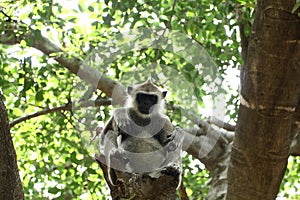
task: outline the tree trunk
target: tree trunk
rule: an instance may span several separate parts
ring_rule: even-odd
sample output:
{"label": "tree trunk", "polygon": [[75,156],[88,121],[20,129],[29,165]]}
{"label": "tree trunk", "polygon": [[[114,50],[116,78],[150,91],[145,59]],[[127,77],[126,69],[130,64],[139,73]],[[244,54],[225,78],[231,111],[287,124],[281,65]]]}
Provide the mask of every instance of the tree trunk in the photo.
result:
{"label": "tree trunk", "polygon": [[234,200],[248,200],[275,199],[279,189],[286,167],[291,141],[293,137],[291,130],[296,107],[299,101],[300,93],[300,19],[297,15],[290,13],[296,1],[278,0],[258,0],[255,19],[251,32],[245,65],[241,72],[241,104],[239,110],[237,127],[231,157],[228,174],[228,190],[227,199]]}
{"label": "tree trunk", "polygon": [[24,194],[21,182],[18,171],[18,168],[16,160],[16,153],[13,145],[12,138],[10,132],[7,113],[5,106],[2,99],[2,95],[0,92],[0,200],[20,200],[24,199]]}

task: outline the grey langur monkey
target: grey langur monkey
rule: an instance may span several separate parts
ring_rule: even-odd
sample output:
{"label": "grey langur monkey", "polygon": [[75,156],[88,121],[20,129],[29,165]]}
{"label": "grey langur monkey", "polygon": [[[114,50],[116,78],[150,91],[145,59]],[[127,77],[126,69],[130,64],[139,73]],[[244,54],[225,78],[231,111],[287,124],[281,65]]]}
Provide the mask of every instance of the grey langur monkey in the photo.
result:
{"label": "grey langur monkey", "polygon": [[[154,178],[158,178],[162,172],[173,176],[177,176],[180,186],[181,180],[181,156],[180,158],[182,137],[180,131],[174,127],[167,116],[163,114],[164,102],[167,92],[161,90],[149,79],[144,83],[133,86],[129,86],[127,89],[128,96],[126,105],[124,107],[115,109],[100,136],[100,151],[106,158],[106,164],[108,168],[109,181],[113,186],[116,182],[112,180],[113,169],[138,174],[147,174]],[[172,168],[169,172],[170,167]]]}

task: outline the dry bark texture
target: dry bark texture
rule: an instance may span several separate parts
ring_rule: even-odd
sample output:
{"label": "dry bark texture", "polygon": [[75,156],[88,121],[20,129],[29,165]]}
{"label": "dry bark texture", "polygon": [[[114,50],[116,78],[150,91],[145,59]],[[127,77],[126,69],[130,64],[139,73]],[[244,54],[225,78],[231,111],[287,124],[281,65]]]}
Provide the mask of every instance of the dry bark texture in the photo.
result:
{"label": "dry bark texture", "polygon": [[16,153],[13,145],[12,138],[10,132],[8,118],[6,109],[2,99],[2,95],[0,91],[0,200],[20,200],[24,199],[24,194],[21,182],[18,171],[18,168],[16,160]]}
{"label": "dry bark texture", "polygon": [[287,160],[292,139],[294,138],[294,134],[291,130],[294,122],[295,111],[300,98],[300,71],[299,64],[300,54],[299,49],[300,41],[300,19],[297,15],[290,13],[296,1],[277,0],[279,1],[267,0],[258,0],[254,24],[253,24],[248,46],[246,62],[241,72],[241,104],[239,109],[237,126],[231,156],[228,175],[228,190],[227,199],[232,200],[256,200],[271,200],[275,199],[286,168]]}

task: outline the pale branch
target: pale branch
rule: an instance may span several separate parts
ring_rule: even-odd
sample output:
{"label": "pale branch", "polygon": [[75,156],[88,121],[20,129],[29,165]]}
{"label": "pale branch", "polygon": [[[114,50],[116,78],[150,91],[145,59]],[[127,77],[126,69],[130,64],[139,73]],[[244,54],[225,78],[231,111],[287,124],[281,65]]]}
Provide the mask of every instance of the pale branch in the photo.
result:
{"label": "pale branch", "polygon": [[220,120],[213,117],[207,122],[203,120],[195,113],[185,108],[179,107],[181,106],[167,104],[167,108],[170,110],[175,111],[179,111],[186,117],[194,123],[197,127],[190,131],[188,130],[184,130],[188,132],[193,132],[193,135],[198,135],[196,136],[205,135],[209,129],[213,128],[212,124],[210,123],[213,123],[218,127],[223,129],[225,131],[218,130],[218,133],[228,141],[230,142],[233,141],[234,136],[234,132],[227,130],[234,130],[235,128],[234,126],[227,123],[225,123]]}
{"label": "pale branch", "polygon": [[[218,131],[213,128],[211,124],[203,120],[195,114],[190,111],[186,111],[188,110],[184,111],[187,113],[190,118],[191,116],[192,121],[201,129],[197,131],[198,134],[202,132],[202,134],[205,133],[205,135],[208,131],[212,130],[217,131],[220,136],[226,138],[226,140],[230,142],[231,141],[233,140],[234,134],[233,132],[230,132],[218,130]],[[225,130],[223,127],[219,127],[219,128],[223,128]]]}
{"label": "pale branch", "polygon": [[23,27],[27,25],[21,24],[21,25],[15,22],[5,22],[4,28],[0,34],[0,43],[7,45],[12,45],[19,44],[22,40],[26,41],[27,45],[41,51],[46,55],[50,57],[52,56],[55,60],[63,66],[67,68],[71,73],[75,74],[85,81],[91,84],[96,88],[102,91],[110,98],[114,92],[114,103],[120,104],[124,104],[125,102],[124,96],[126,96],[125,89],[119,84],[115,81],[105,76],[98,71],[86,65],[81,59],[74,57],[68,57],[67,53],[65,52],[46,37],[42,36],[39,30],[34,30],[28,27]]}
{"label": "pale branch", "polygon": [[70,102],[64,105],[52,108],[45,108],[44,110],[38,111],[34,113],[24,116],[14,120],[10,123],[10,128],[20,123],[25,121],[39,116],[44,115],[51,113],[63,111],[70,111],[73,109],[75,109],[87,107],[93,107],[106,106],[111,105],[111,100],[101,99],[102,100],[90,101],[92,100],[88,101],[80,102],[78,106],[73,106],[75,105],[71,103],[73,102]]}
{"label": "pale branch", "polygon": [[208,122],[217,126],[220,128],[221,128],[228,131],[234,132],[235,130],[235,125],[234,125],[227,123],[226,123],[219,119],[215,117],[210,117],[208,121]]}
{"label": "pale branch", "polygon": [[202,135],[196,135],[191,131],[187,132],[185,129],[185,136],[183,144],[183,149],[186,151],[195,158],[200,160],[207,168],[210,172],[212,170],[214,165],[216,164],[216,160],[224,153],[224,149],[227,145],[228,147],[229,142],[224,136],[223,138],[222,132],[219,131],[211,127]]}
{"label": "pale branch", "polygon": [[198,135],[199,131],[192,130],[191,132],[186,132],[183,146],[186,147],[186,143],[190,144],[187,149],[186,148],[187,153],[191,155],[195,158],[200,160],[206,167],[209,171],[211,175],[211,180],[209,192],[208,191],[207,199],[216,199],[217,196],[221,199],[226,193],[228,184],[227,181],[227,172],[231,149],[231,144],[222,136],[222,132],[211,127],[209,128],[205,128],[206,131],[200,131],[202,135]]}
{"label": "pale branch", "polygon": [[[12,27],[19,31],[8,31],[4,30],[0,35],[0,43],[8,45],[12,45],[20,43],[23,40],[27,41],[28,45],[41,51],[48,56],[57,55],[54,59],[63,66],[67,68],[70,72],[76,74],[81,78],[94,86],[104,92],[107,96],[111,97],[114,93],[114,103],[118,103],[123,104],[125,101],[126,93],[123,87],[115,81],[108,78],[103,75],[101,75],[93,69],[86,66],[82,64],[82,60],[78,58],[68,58],[67,54],[59,47],[57,46],[47,38],[41,35],[40,32],[29,28],[28,27],[24,30],[14,22],[5,22],[7,23],[5,27]],[[17,123],[20,123],[19,120],[25,120],[51,112],[59,111],[59,110],[66,109],[66,106],[56,107],[53,111],[47,109],[15,120],[11,123],[11,127]],[[206,127],[210,126],[205,122],[196,117],[197,123],[202,125],[206,123]],[[39,33],[36,37],[37,32]],[[195,114],[192,115],[195,117]]]}
{"label": "pale branch", "polygon": [[[209,130],[213,132],[215,132],[215,134],[220,135],[221,139],[225,138],[228,142],[232,142],[234,137],[235,133],[230,131],[226,131],[218,130],[214,129],[212,125],[208,123],[201,119],[197,116],[189,111],[185,111],[191,115],[188,116],[191,120],[191,116],[192,114],[192,121],[198,126],[190,130],[185,129],[185,133],[192,135],[192,137],[188,137],[185,139],[188,139],[192,140],[194,135],[195,136],[196,136],[188,151],[189,154],[193,155],[194,158],[201,160],[199,157],[198,152],[200,151],[201,147],[201,140],[203,140],[204,139],[199,137],[202,136],[206,136]],[[294,121],[293,125],[292,126],[292,134],[294,135],[294,139],[292,141],[290,148],[290,155],[295,156],[300,156],[300,121]],[[299,120],[300,112],[296,112],[295,116],[295,120]],[[216,125],[220,128],[225,128],[221,126],[223,122],[219,120],[219,125]],[[232,128],[235,126],[229,124]],[[211,120],[208,121],[211,122]]]}

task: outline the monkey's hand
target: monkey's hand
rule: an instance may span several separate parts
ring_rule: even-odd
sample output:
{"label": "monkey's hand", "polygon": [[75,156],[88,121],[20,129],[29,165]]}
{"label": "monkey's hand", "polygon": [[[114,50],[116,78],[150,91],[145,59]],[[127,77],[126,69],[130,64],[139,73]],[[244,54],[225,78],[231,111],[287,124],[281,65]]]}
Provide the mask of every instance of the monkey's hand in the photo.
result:
{"label": "monkey's hand", "polygon": [[130,124],[130,120],[128,116],[127,110],[124,108],[117,108],[119,109],[115,109],[113,114],[114,118],[115,121],[118,127],[125,128]]}
{"label": "monkey's hand", "polygon": [[182,144],[184,137],[183,131],[179,127],[175,127],[174,131],[173,131],[172,135],[170,135],[168,144],[167,144],[169,152],[170,151],[174,151],[180,149],[178,148],[182,148]]}
{"label": "monkey's hand", "polygon": [[112,149],[110,153],[110,163],[112,167],[113,168],[124,169],[129,161],[124,150],[120,148],[114,148],[116,149]]}
{"label": "monkey's hand", "polygon": [[96,138],[97,137],[101,134],[104,128],[101,126],[97,126],[95,130],[95,131],[94,135],[90,138],[88,145],[91,145],[92,143]]}

